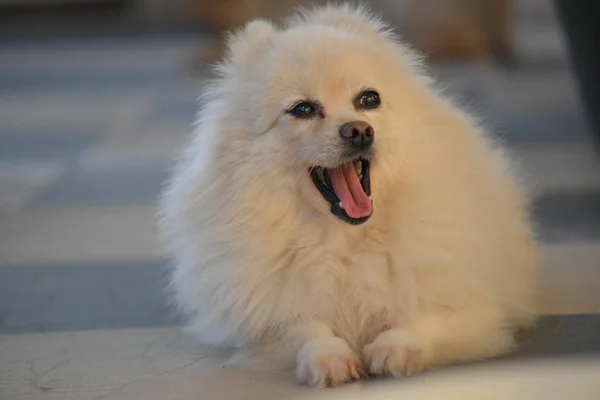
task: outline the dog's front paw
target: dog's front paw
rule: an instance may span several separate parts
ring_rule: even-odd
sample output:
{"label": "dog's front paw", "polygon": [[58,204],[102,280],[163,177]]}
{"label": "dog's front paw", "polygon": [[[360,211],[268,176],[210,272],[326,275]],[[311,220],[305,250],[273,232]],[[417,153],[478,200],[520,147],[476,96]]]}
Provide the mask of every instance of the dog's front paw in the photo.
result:
{"label": "dog's front paw", "polygon": [[326,338],[320,338],[311,340],[304,344],[298,354],[297,361],[296,374],[299,382],[310,386],[323,387],[329,387],[355,379],[361,379],[364,375],[363,369],[359,359],[344,340],[336,337],[330,337]]}
{"label": "dog's front paw", "polygon": [[364,347],[363,353],[371,374],[380,375],[385,374],[397,377],[408,376],[414,373],[419,372],[427,366],[427,356],[426,351],[416,337],[408,331],[400,329],[392,329],[382,333],[371,343]]}

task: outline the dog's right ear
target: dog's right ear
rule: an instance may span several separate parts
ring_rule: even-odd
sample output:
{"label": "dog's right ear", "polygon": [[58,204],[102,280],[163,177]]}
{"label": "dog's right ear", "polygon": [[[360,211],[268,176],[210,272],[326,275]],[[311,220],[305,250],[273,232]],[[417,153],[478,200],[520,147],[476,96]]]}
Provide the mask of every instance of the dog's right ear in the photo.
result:
{"label": "dog's right ear", "polygon": [[250,22],[243,28],[239,31],[230,35],[228,39],[228,50],[227,59],[235,64],[244,64],[252,61],[261,56],[268,47],[277,30],[273,24],[265,20],[258,19]]}

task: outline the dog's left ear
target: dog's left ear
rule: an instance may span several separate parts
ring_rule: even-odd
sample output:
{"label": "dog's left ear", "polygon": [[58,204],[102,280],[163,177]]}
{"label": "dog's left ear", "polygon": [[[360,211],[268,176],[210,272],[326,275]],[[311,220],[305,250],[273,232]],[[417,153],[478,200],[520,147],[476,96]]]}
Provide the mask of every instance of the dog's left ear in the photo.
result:
{"label": "dog's left ear", "polygon": [[249,22],[246,26],[236,33],[229,36],[228,41],[228,59],[235,64],[244,64],[252,61],[258,58],[264,53],[277,30],[273,24],[265,20],[260,19]]}

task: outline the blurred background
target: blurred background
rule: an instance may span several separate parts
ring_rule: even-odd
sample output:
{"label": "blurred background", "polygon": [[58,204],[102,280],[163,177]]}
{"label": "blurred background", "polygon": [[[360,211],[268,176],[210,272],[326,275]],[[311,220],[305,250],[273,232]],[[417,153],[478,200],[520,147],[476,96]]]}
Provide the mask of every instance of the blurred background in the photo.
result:
{"label": "blurred background", "polygon": [[[208,75],[206,64],[221,57],[223,32],[258,16],[278,21],[304,0],[0,0],[0,398],[155,398],[175,398],[198,388],[243,396],[275,390],[279,396],[288,390],[262,378],[228,372],[244,389],[223,382],[221,367],[200,362],[202,351],[183,346],[162,289],[165,253],[155,236],[155,201],[174,153],[184,144],[198,106],[197,98]],[[522,348],[522,354],[588,353],[600,350],[600,169],[594,139],[593,110],[585,91],[598,83],[578,80],[588,65],[574,54],[553,0],[373,0],[367,3],[398,29],[404,38],[427,54],[427,63],[440,85],[483,119],[484,125],[505,142],[515,156],[534,195],[533,212],[539,231],[543,263],[544,312],[548,314],[537,335]]]}

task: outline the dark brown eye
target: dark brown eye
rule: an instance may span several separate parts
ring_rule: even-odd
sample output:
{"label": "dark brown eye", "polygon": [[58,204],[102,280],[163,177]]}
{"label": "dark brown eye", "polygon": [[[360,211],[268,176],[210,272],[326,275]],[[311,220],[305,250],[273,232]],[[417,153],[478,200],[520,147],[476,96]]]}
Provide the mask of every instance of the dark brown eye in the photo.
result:
{"label": "dark brown eye", "polygon": [[316,113],[316,106],[309,102],[302,102],[297,104],[287,112],[294,116],[300,118],[306,118],[310,117]]}
{"label": "dark brown eye", "polygon": [[373,109],[378,107],[381,103],[381,101],[378,93],[374,91],[370,90],[371,91],[366,91],[361,93],[357,98],[356,103],[357,108],[364,109]]}

